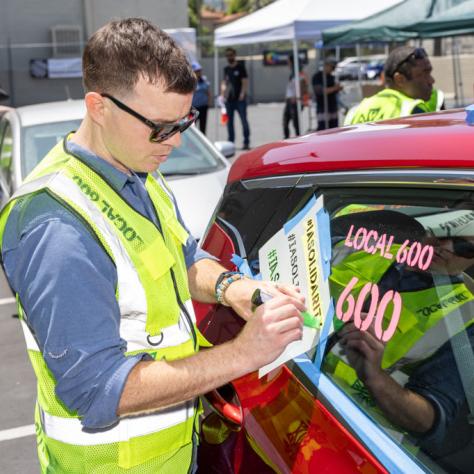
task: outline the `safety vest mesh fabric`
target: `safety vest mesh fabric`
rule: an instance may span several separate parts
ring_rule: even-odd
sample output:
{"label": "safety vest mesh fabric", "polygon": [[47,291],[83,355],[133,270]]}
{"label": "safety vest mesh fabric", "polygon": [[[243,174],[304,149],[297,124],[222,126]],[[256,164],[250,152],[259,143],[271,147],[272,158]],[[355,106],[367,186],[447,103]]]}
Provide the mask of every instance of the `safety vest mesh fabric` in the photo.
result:
{"label": "safety vest mesh fabric", "polygon": [[396,90],[392,89],[384,89],[373,96],[362,100],[358,107],[351,111],[351,115],[346,118],[344,125],[352,125],[362,123],[378,121],[387,119],[407,116],[412,114],[414,108],[424,101],[411,98]]}
{"label": "safety vest mesh fabric", "polygon": [[[424,354],[417,362],[429,357],[447,340],[447,334],[445,339],[438,337],[436,341],[430,341],[430,330],[442,329],[438,324],[454,310],[467,303],[474,301],[474,297],[462,282],[418,291],[407,291],[401,293],[403,303],[399,321],[394,335],[387,343],[385,347],[381,365],[383,369],[390,371],[406,362],[410,362],[410,354],[418,342],[425,348],[417,348],[416,354]],[[353,276],[359,279],[358,283],[353,287],[352,294],[356,297],[364,285],[368,282],[378,283],[393,262],[379,255],[369,255],[364,252],[355,252],[349,254],[342,262],[332,267],[332,271],[330,279],[332,295],[336,301]],[[331,352],[326,355],[324,362],[324,370],[360,394],[366,392],[366,398],[371,398],[358,377],[354,369],[338,356]],[[391,317],[390,304],[385,312],[383,326],[387,327]],[[393,245],[390,250],[394,256],[401,245]],[[468,320],[459,330],[466,329],[474,320]],[[429,313],[423,310],[429,307]]]}
{"label": "safety vest mesh fabric", "polygon": [[441,90],[433,89],[429,100],[421,103],[419,107],[426,112],[435,112],[440,110],[444,102],[444,94]]}
{"label": "safety vest mesh fabric", "polygon": [[[24,182],[25,195],[19,190],[3,210],[0,219],[0,243],[10,213],[15,205],[23,205],[37,193],[47,192],[78,215],[96,237],[117,267],[118,283],[116,294],[121,311],[121,335],[127,342],[127,355],[146,352],[156,359],[172,360],[189,356],[197,350],[195,336],[201,338],[196,326],[187,283],[186,267],[182,247],[189,236],[177,219],[172,201],[168,195],[152,177],[148,177],[146,187],[161,224],[163,236],[153,224],[135,211],[96,173],[71,154],[59,143]],[[193,402],[188,402],[166,411],[152,415],[121,419],[115,427],[97,434],[83,432],[77,414],[67,408],[55,394],[56,381],[47,366],[27,322],[27,317],[19,303],[19,313],[27,342],[28,353],[38,381],[38,400],[35,418],[40,462],[43,472],[53,473],[92,472],[131,472],[136,473],[187,472],[193,455],[193,434],[197,428],[197,415],[200,410]],[[148,335],[164,335],[163,347],[155,347],[149,342]],[[177,301],[178,296],[190,315],[190,321],[186,320]],[[131,328],[134,333],[132,342],[122,327]],[[170,273],[174,274],[177,293]],[[161,292],[167,292],[165,298]],[[132,318],[126,312],[136,316]]]}

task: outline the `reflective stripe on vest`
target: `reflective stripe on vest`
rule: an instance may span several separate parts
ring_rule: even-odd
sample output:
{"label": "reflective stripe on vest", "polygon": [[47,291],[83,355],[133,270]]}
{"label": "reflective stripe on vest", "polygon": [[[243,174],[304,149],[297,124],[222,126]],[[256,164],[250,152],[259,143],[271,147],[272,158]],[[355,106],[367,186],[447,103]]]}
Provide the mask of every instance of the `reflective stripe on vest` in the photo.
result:
{"label": "reflective stripe on vest", "polygon": [[371,97],[363,99],[359,105],[355,110],[351,110],[351,115],[347,121],[345,121],[345,125],[378,121],[387,119],[407,116],[412,114],[414,108],[423,102],[422,100],[410,98],[402,93],[393,89],[384,89]]}
{"label": "reflective stripe on vest", "polygon": [[48,437],[65,443],[80,446],[92,446],[100,444],[107,444],[128,441],[129,439],[154,433],[181,424],[194,417],[194,403],[190,401],[187,403],[161,411],[157,414],[151,414],[146,416],[126,418],[121,419],[120,423],[111,428],[104,431],[92,432],[85,432],[79,419],[75,418],[66,418],[50,415],[40,409],[43,430]]}
{"label": "reflective stripe on vest", "polygon": [[[64,203],[87,222],[115,264],[117,272],[117,299],[121,314],[120,335],[127,343],[127,354],[146,351],[156,359],[164,358],[171,360],[188,356],[195,352],[194,334],[196,321],[191,301],[188,296],[186,268],[181,246],[187,240],[187,234],[176,219],[174,205],[168,196],[168,192],[149,176],[146,186],[161,223],[166,242],[162,245],[145,248],[146,265],[136,265],[138,258],[131,247],[127,248],[120,227],[113,218],[119,216],[144,235],[140,229],[150,229],[154,234],[159,236],[158,228],[137,223],[133,209],[129,211],[105,188],[109,185],[101,180],[94,180],[94,172],[82,163],[77,166],[69,166],[74,159],[62,149],[62,144],[58,144],[42,162],[3,210],[0,219],[0,231],[2,236],[10,212],[18,199],[30,199],[31,194],[46,190],[60,202]],[[48,452],[52,454],[57,447],[48,438],[65,444],[60,450],[62,456],[67,457],[68,444],[76,457],[78,446],[91,450],[86,456],[90,470],[102,462],[94,456],[101,449],[85,447],[106,443],[119,443],[107,453],[118,452],[118,457],[114,462],[122,468],[126,469],[147,461],[153,464],[146,472],[157,472],[160,467],[159,461],[153,465],[154,457],[170,454],[191,443],[196,410],[192,401],[155,414],[120,419],[117,425],[98,434],[83,432],[80,421],[74,413],[67,411],[51,389],[55,382],[42,357],[35,339],[27,323],[27,317],[19,304],[19,312],[29,354],[38,379],[38,400],[42,406],[37,410],[37,433],[44,443],[44,450],[40,458],[43,469],[47,469]],[[187,309],[187,317],[175,301],[178,314],[162,323],[155,317],[154,325],[155,337],[150,337],[148,295],[155,294],[146,287],[157,282],[143,277],[143,272],[147,271],[160,279],[164,275],[168,275],[172,265],[178,286],[178,294],[171,285],[172,299],[178,298],[181,294],[183,307]],[[91,198],[91,192],[107,195],[109,208],[113,209],[112,216],[106,214]],[[161,307],[164,301],[161,297],[154,310],[156,315],[166,314],[170,306]],[[163,261],[161,251],[170,253],[169,266],[156,270],[153,266],[160,266]],[[79,181],[75,176],[82,177],[87,172],[88,187],[80,187],[86,180]],[[146,437],[145,449],[137,438],[142,436]],[[146,247],[149,234],[142,240]],[[95,183],[96,190],[92,191],[91,181]],[[177,466],[176,473],[184,466]],[[150,444],[155,440],[159,445]]]}

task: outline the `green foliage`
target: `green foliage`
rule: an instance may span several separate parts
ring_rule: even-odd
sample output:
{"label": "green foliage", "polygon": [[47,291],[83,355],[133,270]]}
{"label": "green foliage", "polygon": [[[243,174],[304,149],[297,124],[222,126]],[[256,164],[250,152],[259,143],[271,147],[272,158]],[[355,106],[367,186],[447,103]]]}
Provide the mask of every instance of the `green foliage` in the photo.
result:
{"label": "green foliage", "polygon": [[255,11],[273,2],[275,0],[227,0],[227,13],[230,14],[243,12],[248,13]]}
{"label": "green foliage", "polygon": [[188,10],[189,26],[198,29],[199,23],[198,6],[202,3],[198,0],[188,0]]}

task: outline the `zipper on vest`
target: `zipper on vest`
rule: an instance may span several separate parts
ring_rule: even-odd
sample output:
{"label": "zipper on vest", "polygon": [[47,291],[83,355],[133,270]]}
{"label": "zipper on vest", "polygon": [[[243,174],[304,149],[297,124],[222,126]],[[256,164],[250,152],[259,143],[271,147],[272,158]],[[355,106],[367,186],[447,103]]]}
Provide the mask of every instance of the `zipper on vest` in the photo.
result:
{"label": "zipper on vest", "polygon": [[[176,298],[179,306],[185,317],[187,323],[189,327],[189,331],[192,337],[193,341],[194,349],[198,350],[197,337],[192,320],[187,310],[180,297],[178,289],[174,272],[172,268],[170,268],[170,272],[172,280]],[[160,226],[152,222],[154,224],[164,241],[164,236],[161,228],[161,222],[155,208],[153,201],[151,207],[158,223],[160,223]]]}
{"label": "zipper on vest", "polygon": [[191,333],[193,340],[194,349],[197,350],[198,348],[197,342],[197,338],[192,320],[185,306],[181,300],[174,273],[173,269],[170,268],[170,271],[172,279],[176,297],[180,308],[184,314],[189,327],[189,332]]}

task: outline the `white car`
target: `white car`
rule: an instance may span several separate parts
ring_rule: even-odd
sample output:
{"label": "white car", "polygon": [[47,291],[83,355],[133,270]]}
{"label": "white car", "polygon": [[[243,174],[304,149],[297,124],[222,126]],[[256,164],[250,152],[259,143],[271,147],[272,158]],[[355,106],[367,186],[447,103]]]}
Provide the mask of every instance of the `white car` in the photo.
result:
{"label": "white car", "polygon": [[[77,129],[86,112],[83,100],[70,100],[13,108],[0,106],[0,181],[2,204],[20,186],[23,180],[48,151],[69,132]],[[182,136],[182,145],[171,153],[167,160],[160,168],[176,197],[184,221],[193,235],[200,240],[224,188],[230,166],[223,154],[229,159],[235,152],[235,146],[229,142],[216,142],[215,146],[193,125]]]}

